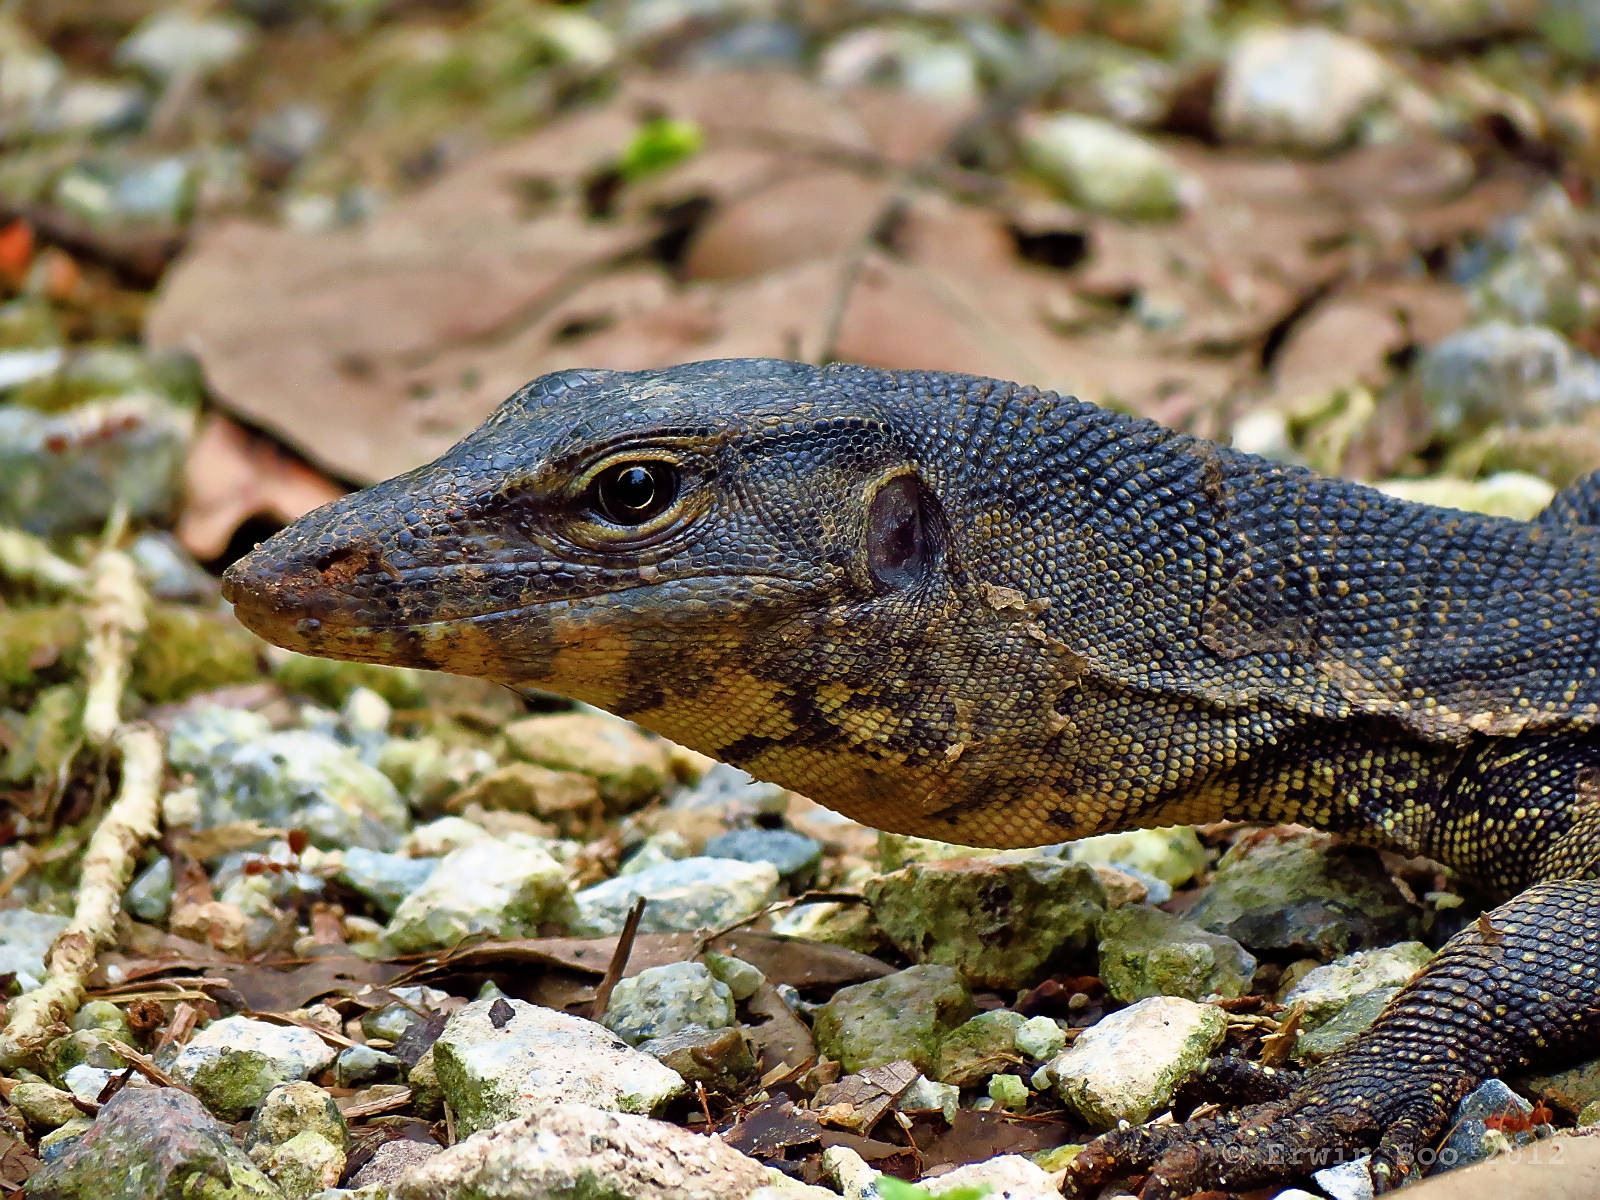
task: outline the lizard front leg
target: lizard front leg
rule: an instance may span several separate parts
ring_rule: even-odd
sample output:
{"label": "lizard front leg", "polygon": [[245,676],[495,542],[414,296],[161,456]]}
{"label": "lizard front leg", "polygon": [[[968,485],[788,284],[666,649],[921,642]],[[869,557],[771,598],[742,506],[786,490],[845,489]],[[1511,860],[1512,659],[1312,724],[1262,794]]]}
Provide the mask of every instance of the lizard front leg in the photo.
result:
{"label": "lizard front leg", "polygon": [[1208,1188],[1246,1189],[1306,1174],[1338,1161],[1371,1151],[1374,1183],[1379,1192],[1396,1186],[1414,1171],[1419,1153],[1444,1133],[1459,1099],[1489,1075],[1520,1068],[1600,1032],[1600,880],[1560,880],[1537,885],[1488,913],[1448,942],[1436,957],[1386,1009],[1357,1044],[1306,1073],[1280,1097],[1184,1125],[1148,1126],[1114,1131],[1094,1141],[1070,1166],[1065,1187],[1069,1196],[1087,1196],[1109,1180],[1149,1173],[1143,1200],[1174,1200]]}

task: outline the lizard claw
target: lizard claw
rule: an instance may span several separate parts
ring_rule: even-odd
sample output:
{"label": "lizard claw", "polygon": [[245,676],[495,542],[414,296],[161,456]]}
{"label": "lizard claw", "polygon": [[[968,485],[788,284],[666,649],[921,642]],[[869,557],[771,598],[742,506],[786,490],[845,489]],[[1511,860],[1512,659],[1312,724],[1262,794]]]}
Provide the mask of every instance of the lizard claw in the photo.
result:
{"label": "lizard claw", "polygon": [[[1309,1176],[1313,1172],[1374,1150],[1372,1167],[1375,1190],[1382,1192],[1398,1186],[1410,1176],[1422,1151],[1445,1130],[1457,1102],[1473,1080],[1466,1074],[1401,1059],[1380,1057],[1357,1048],[1320,1065],[1278,1098],[1179,1125],[1152,1125],[1116,1130],[1095,1140],[1069,1165],[1063,1189],[1067,1197],[1087,1197],[1112,1180],[1147,1174],[1143,1200],[1175,1200],[1212,1188],[1243,1190]],[[1204,1073],[1249,1088],[1293,1078],[1289,1073],[1213,1060]]]}

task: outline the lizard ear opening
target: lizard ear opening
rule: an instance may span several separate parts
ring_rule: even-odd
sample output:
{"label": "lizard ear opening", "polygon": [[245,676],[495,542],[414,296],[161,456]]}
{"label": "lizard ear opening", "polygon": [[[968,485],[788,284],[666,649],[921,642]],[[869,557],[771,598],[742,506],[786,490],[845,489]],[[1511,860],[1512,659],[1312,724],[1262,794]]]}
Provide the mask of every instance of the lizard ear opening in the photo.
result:
{"label": "lizard ear opening", "polygon": [[866,526],[866,554],[868,570],[876,583],[885,588],[905,588],[922,580],[935,561],[934,527],[923,485],[915,475],[903,474],[888,480],[872,495]]}

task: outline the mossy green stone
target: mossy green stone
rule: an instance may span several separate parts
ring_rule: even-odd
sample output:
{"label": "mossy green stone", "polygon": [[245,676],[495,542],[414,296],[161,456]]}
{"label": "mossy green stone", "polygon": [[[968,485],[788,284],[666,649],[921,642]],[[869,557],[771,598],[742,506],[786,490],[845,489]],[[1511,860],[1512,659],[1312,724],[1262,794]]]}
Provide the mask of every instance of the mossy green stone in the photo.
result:
{"label": "mossy green stone", "polygon": [[975,1006],[970,992],[954,969],[932,964],[915,966],[878,979],[840,989],[829,1002],[818,1009],[813,1030],[820,1053],[839,1062],[847,1073],[905,1058],[925,1073],[934,1063],[943,1039],[955,1028],[974,1014]]}
{"label": "mossy green stone", "polygon": [[1107,913],[1100,921],[1099,975],[1111,997],[1126,1003],[1158,995],[1175,995],[1196,1001],[1212,995],[1232,998],[1248,992],[1257,960],[1231,937],[1209,932],[1193,922],[1158,909],[1131,904]]}

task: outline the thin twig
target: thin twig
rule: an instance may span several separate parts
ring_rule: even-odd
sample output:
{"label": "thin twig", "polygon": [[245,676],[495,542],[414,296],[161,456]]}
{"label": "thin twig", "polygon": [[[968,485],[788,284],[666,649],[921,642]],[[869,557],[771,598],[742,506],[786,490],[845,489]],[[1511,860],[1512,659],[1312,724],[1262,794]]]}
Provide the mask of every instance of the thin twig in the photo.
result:
{"label": "thin twig", "polygon": [[119,727],[121,705],[134,647],[146,627],[148,598],[131,557],[111,547],[109,543],[93,560],[89,574],[89,604],[86,616],[86,691],[82,721],[85,741],[96,750],[106,750]]}
{"label": "thin twig", "polygon": [[51,946],[44,983],[16,999],[9,1008],[7,1025],[0,1032],[0,1064],[30,1061],[81,1004],[98,949],[110,943],[121,898],[143,844],[157,834],[164,749],[161,736],[150,726],[130,725],[117,730],[113,743],[121,758],[120,790],[91,837],[84,855],[73,918]]}
{"label": "thin twig", "polygon": [[606,972],[596,990],[595,998],[590,1011],[590,1019],[598,1022],[602,1021],[614,988],[621,979],[631,952],[647,902],[646,897],[640,896],[636,900],[625,921]]}

